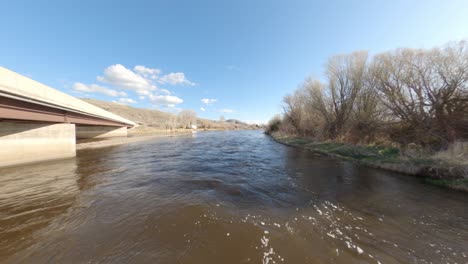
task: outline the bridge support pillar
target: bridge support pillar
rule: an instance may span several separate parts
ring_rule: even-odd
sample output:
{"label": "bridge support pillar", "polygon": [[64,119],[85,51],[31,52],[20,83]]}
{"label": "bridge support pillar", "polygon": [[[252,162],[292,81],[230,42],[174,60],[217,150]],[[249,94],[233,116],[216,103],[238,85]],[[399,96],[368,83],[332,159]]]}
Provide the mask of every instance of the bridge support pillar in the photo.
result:
{"label": "bridge support pillar", "polygon": [[76,149],[75,124],[70,124],[31,123],[13,122],[0,122],[0,167],[57,159],[73,157],[76,155]]}
{"label": "bridge support pillar", "polygon": [[125,127],[102,126],[89,126],[77,125],[76,128],[76,138],[80,139],[99,138],[122,137],[127,137],[127,128]]}

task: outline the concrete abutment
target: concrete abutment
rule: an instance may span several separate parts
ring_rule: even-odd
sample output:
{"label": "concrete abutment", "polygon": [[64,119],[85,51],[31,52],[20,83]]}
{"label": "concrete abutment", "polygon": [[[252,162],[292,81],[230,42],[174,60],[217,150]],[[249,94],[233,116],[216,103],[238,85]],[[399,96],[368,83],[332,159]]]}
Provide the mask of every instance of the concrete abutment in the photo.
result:
{"label": "concrete abutment", "polygon": [[48,123],[0,121],[0,167],[4,167],[60,159],[76,157],[76,139],[127,137],[127,127],[99,126],[86,126],[63,123],[58,124]]}
{"label": "concrete abutment", "polygon": [[68,158],[76,156],[76,147],[75,124],[69,124],[32,123],[15,122],[0,122],[0,167],[11,166],[21,164],[32,163],[49,160]]}

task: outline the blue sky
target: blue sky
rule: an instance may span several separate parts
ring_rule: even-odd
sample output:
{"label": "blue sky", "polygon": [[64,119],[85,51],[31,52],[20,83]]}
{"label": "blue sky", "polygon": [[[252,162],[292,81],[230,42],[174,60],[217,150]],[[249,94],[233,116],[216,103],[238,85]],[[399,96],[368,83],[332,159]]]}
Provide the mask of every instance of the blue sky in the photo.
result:
{"label": "blue sky", "polygon": [[328,57],[357,50],[365,50],[376,53],[400,47],[428,48],[449,42],[468,38],[468,0],[427,0],[309,1],[244,0],[230,1],[176,1],[100,1],[16,0],[12,1],[0,1],[0,65],[75,96],[128,103],[136,107],[153,108],[175,112],[181,109],[193,109],[201,117],[217,119],[221,116],[253,122],[258,121],[264,122],[281,110],[281,97],[291,92],[309,75],[322,78],[324,65]]}

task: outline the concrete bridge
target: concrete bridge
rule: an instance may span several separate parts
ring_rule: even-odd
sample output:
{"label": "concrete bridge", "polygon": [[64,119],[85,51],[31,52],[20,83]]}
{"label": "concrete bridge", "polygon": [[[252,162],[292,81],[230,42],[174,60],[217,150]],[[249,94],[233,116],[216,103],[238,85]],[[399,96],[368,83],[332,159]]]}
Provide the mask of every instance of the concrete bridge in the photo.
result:
{"label": "concrete bridge", "polygon": [[76,139],[108,137],[127,137],[127,129],[137,125],[133,122],[78,99],[2,67],[0,67],[0,167],[63,158],[74,157],[76,153]]}

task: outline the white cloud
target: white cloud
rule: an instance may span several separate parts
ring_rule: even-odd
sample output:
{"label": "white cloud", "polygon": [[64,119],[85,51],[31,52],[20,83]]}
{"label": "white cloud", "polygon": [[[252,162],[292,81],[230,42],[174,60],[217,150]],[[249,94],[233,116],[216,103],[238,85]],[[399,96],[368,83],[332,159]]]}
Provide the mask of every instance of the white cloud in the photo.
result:
{"label": "white cloud", "polygon": [[221,109],[220,112],[225,113],[232,113],[235,111],[231,109]]}
{"label": "white cloud", "polygon": [[207,110],[203,107],[201,107],[200,110],[204,112]]}
{"label": "white cloud", "polygon": [[159,89],[159,92],[167,95],[170,95],[171,93],[169,90],[165,89]]}
{"label": "white cloud", "polygon": [[202,101],[201,102],[205,104],[211,104],[217,102],[217,99],[204,98],[200,100]]}
{"label": "white cloud", "polygon": [[172,85],[176,85],[180,84],[193,86],[196,84],[186,79],[186,78],[184,73],[180,72],[175,72],[177,73],[170,73],[161,77],[159,80],[160,83],[165,84],[167,83]]}
{"label": "white cloud", "polygon": [[182,103],[184,101],[180,98],[175,96],[167,95],[150,95],[150,98],[151,102],[157,105],[163,105],[169,107],[174,107],[178,104]]}
{"label": "white cloud", "polygon": [[104,87],[94,84],[88,85],[81,83],[78,82],[73,85],[73,89],[76,91],[85,92],[95,93],[99,93],[114,97],[121,96],[127,96],[126,92],[118,91]]}
{"label": "white cloud", "polygon": [[148,68],[144,66],[140,65],[138,65],[134,67],[134,71],[142,76],[146,78],[149,78],[154,80],[158,78],[158,76],[161,72],[161,70],[157,69]]}
{"label": "white cloud", "polygon": [[[96,78],[99,82],[108,84],[112,89],[95,84],[87,85],[80,83],[75,83],[73,90],[83,92],[95,92],[104,94],[115,97],[128,97],[127,93],[122,90],[134,92],[142,100],[148,99],[156,105],[173,108],[184,101],[180,98],[172,95],[171,91],[159,88],[156,84],[165,85],[197,85],[186,78],[184,73],[180,72],[171,73],[161,76],[161,70],[155,68],[151,68],[141,65],[137,65],[132,68],[127,68],[121,64],[111,65],[104,69],[102,76]],[[134,101],[128,101],[134,99],[126,98],[130,100],[116,100],[117,103],[137,103]]]}
{"label": "white cloud", "polygon": [[97,79],[98,81],[111,84],[124,89],[128,89],[138,91],[136,92],[143,91],[153,91],[157,89],[155,85],[149,80],[140,75],[137,74],[131,70],[126,68],[120,64],[115,64],[117,65],[112,65],[108,67],[104,70],[104,76],[98,76]]}
{"label": "white cloud", "polygon": [[147,90],[137,90],[136,93],[141,96],[148,96],[152,94],[152,92]]}

